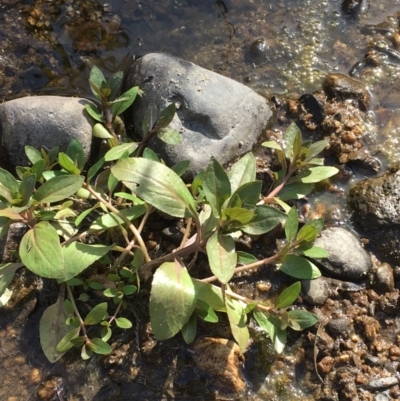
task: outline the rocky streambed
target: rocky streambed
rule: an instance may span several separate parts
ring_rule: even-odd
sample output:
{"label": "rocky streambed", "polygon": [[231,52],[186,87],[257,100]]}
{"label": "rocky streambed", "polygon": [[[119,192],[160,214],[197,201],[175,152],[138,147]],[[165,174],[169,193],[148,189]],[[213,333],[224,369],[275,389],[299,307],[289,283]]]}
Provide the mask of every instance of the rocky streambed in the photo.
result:
{"label": "rocky streambed", "polygon": [[[54,301],[55,293],[51,283],[38,281],[27,272],[19,274],[13,285],[15,296],[10,304],[0,310],[0,398],[7,400],[120,400],[161,398],[173,399],[326,400],[399,400],[400,327],[399,302],[400,272],[398,267],[400,234],[398,149],[400,96],[398,81],[400,73],[398,9],[390,2],[368,5],[361,1],[342,1],[296,4],[290,1],[271,4],[233,0],[208,7],[187,2],[57,2],[33,1],[18,5],[11,0],[2,4],[2,96],[9,98],[24,95],[34,90],[42,94],[85,94],[88,62],[98,62],[109,70],[117,70],[122,59],[132,56],[123,49],[142,55],[153,50],[170,52],[244,83],[268,98],[275,119],[261,140],[280,139],[289,122],[296,121],[309,140],[328,139],[330,144],[324,155],[328,163],[340,168],[340,174],[320,188],[314,196],[297,203],[303,221],[322,216],[328,226],[317,241],[331,252],[330,258],[318,262],[324,277],[302,283],[303,291],[296,305],[314,312],[321,320],[317,326],[301,333],[290,332],[287,348],[282,355],[276,355],[267,337],[249,320],[253,341],[243,356],[231,342],[227,321],[215,327],[204,324],[199,329],[199,342],[186,346],[180,337],[156,343],[149,324],[145,293],[136,299],[131,318],[135,323],[131,332],[116,337],[111,355],[85,363],[72,352],[55,365],[50,365],[41,353],[37,333],[38,321],[44,309]],[[236,278],[232,286],[243,295],[268,300],[289,282],[270,265],[254,273]],[[172,223],[157,217],[144,235],[149,247],[173,247],[173,232],[179,232],[181,222]],[[250,238],[241,245],[261,257],[272,252],[281,233],[277,232],[274,237]],[[274,162],[274,155],[258,148],[258,175],[267,181]],[[4,261],[18,242],[17,226],[15,231],[10,231],[6,249],[1,250]],[[174,86],[180,86],[179,77],[172,77]]]}

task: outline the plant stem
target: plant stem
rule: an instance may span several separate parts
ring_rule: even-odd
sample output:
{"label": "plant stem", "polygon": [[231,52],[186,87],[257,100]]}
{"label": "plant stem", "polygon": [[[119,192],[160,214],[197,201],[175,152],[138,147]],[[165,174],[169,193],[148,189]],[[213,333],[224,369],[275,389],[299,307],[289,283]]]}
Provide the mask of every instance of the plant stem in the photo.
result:
{"label": "plant stem", "polygon": [[[235,293],[229,290],[225,290],[225,294],[232,298],[245,302],[247,304],[254,304],[254,300],[252,300],[248,298]],[[268,307],[263,305],[257,304],[256,308],[257,308],[263,311],[268,312],[270,313],[273,309],[272,307]]]}
{"label": "plant stem", "polygon": [[77,308],[74,297],[72,293],[71,286],[67,284],[66,284],[68,295],[74,310],[74,312],[76,316],[78,319],[79,323],[84,335],[85,339],[85,340],[89,340],[84,322]]}

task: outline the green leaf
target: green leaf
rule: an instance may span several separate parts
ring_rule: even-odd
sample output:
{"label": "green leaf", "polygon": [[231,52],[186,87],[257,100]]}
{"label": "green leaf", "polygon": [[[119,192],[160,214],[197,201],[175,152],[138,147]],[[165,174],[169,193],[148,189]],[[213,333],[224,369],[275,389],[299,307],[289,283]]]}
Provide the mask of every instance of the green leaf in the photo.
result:
{"label": "green leaf", "polygon": [[175,130],[167,128],[164,128],[157,132],[157,137],[161,140],[167,144],[172,145],[178,145],[181,141],[182,138],[180,134]]}
{"label": "green leaf", "polygon": [[197,322],[196,315],[192,315],[188,321],[183,327],[181,331],[183,337],[186,344],[189,344],[193,342],[196,336],[197,332]]}
{"label": "green leaf", "polygon": [[203,320],[209,322],[214,323],[218,322],[218,317],[214,311],[209,304],[198,299],[197,301],[195,313],[198,316]]}
{"label": "green leaf", "polygon": [[119,115],[132,105],[138,93],[139,89],[137,86],[130,89],[121,95],[112,105],[112,115],[115,116]]}
{"label": "green leaf", "polygon": [[292,242],[296,236],[298,229],[298,214],[297,209],[296,207],[292,207],[289,212],[285,224],[285,236],[288,243]]}
{"label": "green leaf", "polygon": [[13,292],[13,291],[6,288],[6,290],[1,294],[0,295],[0,308],[4,306],[8,303],[12,296]]}
{"label": "green leaf", "polygon": [[81,213],[79,215],[76,219],[74,223],[77,227],[78,227],[85,218],[95,209],[100,207],[99,203],[96,203],[95,205],[88,209],[87,209]]}
{"label": "green leaf", "polygon": [[286,341],[287,337],[287,331],[280,328],[280,320],[271,316],[267,316],[259,310],[254,310],[253,315],[257,322],[260,327],[265,330],[272,341],[274,345],[275,350],[278,354],[282,353],[285,346]]}
{"label": "green leaf", "polygon": [[124,329],[128,329],[132,327],[132,322],[127,319],[123,317],[120,317],[115,319],[116,325],[120,328]]}
{"label": "green leaf", "polygon": [[229,179],[227,174],[223,168],[214,157],[212,157],[204,175],[203,180],[203,188],[205,196],[211,207],[216,218],[220,218],[222,206],[226,200],[230,197],[231,193],[231,187]]}
{"label": "green leaf", "polygon": [[113,99],[116,97],[121,86],[123,78],[123,73],[122,71],[118,71],[108,78],[107,82],[107,86],[111,89],[110,98]]}
{"label": "green leaf", "polygon": [[100,159],[95,163],[95,164],[91,166],[87,174],[87,177],[86,182],[89,183],[96,174],[102,167],[105,161],[104,157]]}
{"label": "green leaf", "polygon": [[[0,216],[0,239],[2,238],[8,233],[9,229],[10,226],[12,222],[9,218]],[[3,210],[0,210],[0,214],[2,211]]]}
{"label": "green leaf", "polygon": [[297,243],[301,243],[303,241],[311,243],[315,240],[318,234],[318,231],[316,227],[308,225],[304,225],[300,230],[297,235],[296,240]]}
{"label": "green leaf", "polygon": [[23,266],[23,264],[19,263],[9,263],[5,264],[1,264],[0,267],[0,295],[4,293],[8,286],[11,282],[15,274],[16,270]]}
{"label": "green leaf", "polygon": [[58,353],[63,354],[73,347],[74,346],[71,342],[71,340],[78,337],[80,330],[80,326],[69,331],[60,341],[57,345],[56,350]]}
{"label": "green leaf", "polygon": [[[291,327],[295,330],[301,330],[312,326],[318,323],[319,319],[313,314],[307,311],[301,310],[291,310],[288,312],[289,320],[289,326]],[[296,322],[296,324],[292,323]]]}
{"label": "green leaf", "polygon": [[92,131],[92,135],[95,137],[102,139],[112,139],[114,138],[104,126],[104,125],[100,123],[96,123],[93,127]]}
{"label": "green leaf", "polygon": [[155,130],[159,130],[168,127],[168,126],[172,121],[175,115],[176,110],[175,103],[172,103],[161,112],[157,119],[156,123]]}
{"label": "green leaf", "polygon": [[103,117],[101,112],[98,107],[92,104],[85,104],[85,109],[88,114],[96,121],[102,123],[106,122],[105,121]]}
{"label": "green leaf", "polygon": [[39,325],[39,331],[40,343],[43,351],[50,363],[54,363],[61,358],[66,351],[62,352],[57,351],[57,347],[61,340],[70,332],[70,328],[64,323],[69,316],[64,307],[64,301],[63,296],[59,295],[57,302],[46,309],[41,317]]}
{"label": "green leaf", "polygon": [[62,152],[61,151],[58,155],[58,161],[61,167],[69,173],[71,174],[78,175],[80,174],[80,170],[76,167],[72,159],[66,154]]}
{"label": "green leaf", "polygon": [[231,191],[234,192],[239,188],[248,183],[255,181],[256,173],[256,161],[254,156],[252,152],[248,153],[235,163],[229,172],[228,175],[231,186]]}
{"label": "green leaf", "polygon": [[275,141],[267,141],[260,144],[263,146],[272,149],[284,152],[281,146]]}
{"label": "green leaf", "polygon": [[305,159],[305,162],[309,162],[310,161],[316,156],[324,150],[329,144],[330,143],[326,140],[320,140],[322,141],[318,141],[310,145],[310,146],[308,149],[307,155]]}
{"label": "green leaf", "polygon": [[89,346],[89,345],[85,343],[82,347],[81,352],[81,359],[85,361],[86,360],[90,359],[93,355],[93,351],[92,350]]}
{"label": "green leaf", "polygon": [[238,264],[246,265],[252,263],[257,262],[258,260],[256,257],[248,253],[241,251],[237,251],[238,260]]}
{"label": "green leaf", "polygon": [[[100,89],[102,86],[106,81],[106,80],[103,74],[100,69],[96,66],[94,66],[91,68],[89,80],[97,87]],[[92,93],[96,96],[98,94],[95,92]]]}
{"label": "green leaf", "polygon": [[35,188],[36,180],[36,176],[35,174],[31,174],[29,175],[25,175],[19,187],[19,194],[20,192],[22,198],[20,202],[19,203],[20,206],[25,206],[29,201],[32,195]]}
{"label": "green leaf", "polygon": [[37,202],[42,203],[52,203],[62,201],[76,193],[82,186],[85,177],[74,175],[67,175],[63,176],[55,177],[46,182],[34,193],[33,197]]}
{"label": "green leaf", "polygon": [[95,262],[108,253],[112,246],[99,245],[90,245],[77,242],[72,242],[63,248],[64,263],[61,270],[59,269],[57,276],[53,275],[53,278],[57,278],[61,281],[66,281],[80,273]]}
{"label": "green leaf", "polygon": [[285,152],[286,158],[290,160],[292,163],[296,160],[301,148],[302,141],[301,136],[301,132],[297,125],[293,121],[287,129],[285,133],[285,141],[286,145]]}
{"label": "green leaf", "polygon": [[46,167],[45,162],[43,159],[40,159],[33,165],[31,169],[31,173],[36,175],[36,180],[38,181],[41,179],[42,175],[45,170]]}
{"label": "green leaf", "polygon": [[[119,225],[123,225],[126,223],[119,217],[115,213],[111,212],[112,213],[105,214],[96,219],[90,227],[90,231],[99,231],[109,229],[115,227]],[[145,214],[146,210],[145,205],[136,205],[131,207],[119,210],[119,212],[129,220],[133,220]]]}
{"label": "green leaf", "polygon": [[41,154],[39,150],[34,147],[29,145],[25,145],[24,149],[27,157],[32,164],[33,165],[40,160],[42,160],[43,159]]}
{"label": "green leaf", "polygon": [[196,290],[197,297],[197,301],[201,301],[209,305],[213,310],[223,312],[226,310],[225,306],[224,297],[223,299],[221,288],[208,283],[206,283],[196,279],[192,279]]}
{"label": "green leaf", "polygon": [[312,263],[308,260],[302,257],[297,255],[289,254],[285,258],[282,264],[278,265],[280,270],[289,275],[296,278],[301,279],[313,279],[321,276],[319,269]]}
{"label": "green leaf", "polygon": [[137,289],[138,288],[134,285],[125,285],[122,290],[124,295],[129,296],[127,295],[131,295],[135,293],[136,293]]}
{"label": "green leaf", "polygon": [[121,198],[126,199],[131,201],[135,204],[144,204],[145,202],[137,197],[131,194],[130,194],[123,192],[118,192],[113,195],[118,198]]}
{"label": "green leaf", "polygon": [[[231,198],[232,200],[236,195],[240,198],[242,205],[248,204],[249,205],[256,205],[260,198],[262,185],[262,181],[251,181],[240,186],[234,193]],[[231,202],[230,200],[228,205],[229,207]]]}
{"label": "green leaf", "polygon": [[112,330],[108,327],[104,327],[101,329],[100,336],[101,334],[101,339],[106,342],[110,339],[112,334]]}
{"label": "green leaf", "polygon": [[89,312],[84,320],[84,324],[87,325],[94,325],[99,323],[108,315],[107,312],[108,305],[106,301],[97,305]]}
{"label": "green leaf", "polygon": [[30,270],[41,277],[52,278],[60,278],[64,277],[63,266],[63,255],[57,232],[48,222],[42,221],[37,224],[24,235],[20,243],[19,252],[22,263]]}
{"label": "green leaf", "polygon": [[151,149],[149,148],[145,148],[145,150],[143,152],[143,158],[157,162],[160,162],[160,160],[156,153]]}
{"label": "green leaf", "polygon": [[137,149],[138,145],[134,142],[129,142],[131,143],[124,143],[115,147],[111,148],[105,155],[104,157],[105,161],[110,161],[117,160],[121,158],[125,155],[129,156],[130,155]]}
{"label": "green leaf", "polygon": [[82,145],[78,139],[74,138],[69,142],[66,153],[70,158],[79,170],[80,171],[82,171],[85,165],[85,158],[84,151]]}
{"label": "green leaf", "polygon": [[300,253],[307,257],[314,258],[325,258],[329,256],[329,252],[328,252],[324,249],[320,247],[314,246],[308,244],[304,246],[301,245],[297,248],[295,250],[296,253]]}
{"label": "green leaf", "polygon": [[197,217],[195,202],[189,191],[183,181],[170,169],[163,164],[141,158],[130,158],[118,161],[116,165],[111,168],[112,172],[117,179],[123,181],[126,186],[139,197],[156,208],[174,217]]}
{"label": "green leaf", "polygon": [[232,278],[237,262],[237,255],[235,251],[235,244],[233,239],[228,235],[224,235],[217,231],[211,237],[208,241],[206,247],[207,254],[211,270],[221,283],[226,284]]}
{"label": "green leaf", "polygon": [[0,199],[3,198],[8,202],[11,203],[16,193],[18,193],[19,188],[19,184],[17,180],[8,171],[1,168],[0,169]]}
{"label": "green leaf", "polygon": [[241,227],[249,223],[253,219],[254,215],[254,211],[238,207],[234,207],[232,208],[226,208],[222,210],[223,218],[221,228],[225,231],[235,231]]}
{"label": "green leaf", "polygon": [[177,163],[173,166],[171,168],[177,175],[181,177],[186,171],[190,165],[190,161],[188,160],[184,160]]}
{"label": "green leaf", "polygon": [[279,309],[281,308],[285,308],[291,305],[295,302],[299,295],[301,290],[301,284],[300,282],[296,282],[290,286],[283,291],[278,297],[275,302],[275,307]]}
{"label": "green leaf", "polygon": [[94,338],[89,340],[91,341],[88,343],[88,347],[95,353],[97,354],[104,355],[108,354],[112,352],[110,345],[101,339],[99,338]]}
{"label": "green leaf", "polygon": [[296,199],[301,199],[311,193],[314,188],[314,184],[306,184],[299,182],[294,182],[284,186],[284,188],[279,192],[278,196],[280,200],[285,201]]}
{"label": "green leaf", "polygon": [[118,290],[115,288],[107,288],[107,289],[103,291],[104,296],[111,298],[113,298],[117,296],[118,294]]}
{"label": "green leaf", "polygon": [[109,192],[109,196],[111,197],[113,192],[118,184],[118,181],[112,173],[110,173],[108,177],[107,184],[107,185]]}
{"label": "green leaf", "polygon": [[247,316],[244,312],[245,309],[239,301],[232,299],[228,297],[225,297],[226,310],[228,317],[232,333],[234,338],[238,344],[241,352],[245,352],[249,343],[250,338],[249,333],[247,326]]}
{"label": "green leaf", "polygon": [[268,206],[260,205],[256,207],[255,215],[251,222],[245,226],[240,229],[248,234],[255,235],[260,235],[265,233],[271,230],[284,221],[287,215],[275,208]]}
{"label": "green leaf", "polygon": [[292,178],[293,181],[299,181],[305,184],[317,183],[324,180],[337,174],[339,170],[335,167],[327,166],[316,166],[318,167],[313,167],[302,169],[297,175]]}
{"label": "green leaf", "polygon": [[171,262],[162,264],[157,270],[154,275],[152,284],[150,300],[150,315],[153,332],[158,341],[170,338],[179,332],[187,322],[195,309],[196,303],[196,296],[194,284],[187,270],[181,266],[175,260],[175,264]]}

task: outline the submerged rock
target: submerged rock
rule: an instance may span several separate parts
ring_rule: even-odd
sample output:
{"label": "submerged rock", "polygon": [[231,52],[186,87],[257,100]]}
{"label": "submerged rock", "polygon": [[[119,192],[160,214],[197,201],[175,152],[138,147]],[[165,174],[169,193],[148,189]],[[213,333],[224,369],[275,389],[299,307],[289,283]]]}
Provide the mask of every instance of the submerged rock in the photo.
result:
{"label": "submerged rock", "polygon": [[178,146],[167,145],[156,137],[150,141],[150,145],[170,166],[182,160],[190,160],[191,164],[186,174],[186,178],[191,178],[207,166],[211,156],[215,157],[223,164],[250,150],[266,127],[272,115],[266,100],[247,87],[237,82],[184,60],[164,54],[151,53],[137,60],[130,68],[125,84],[125,90],[139,84],[145,95],[136,99],[132,107],[127,113],[126,118],[132,121],[135,136],[142,137],[142,124],[152,105],[161,111],[173,102],[176,106],[177,112],[169,127],[181,133],[181,142]]}
{"label": "submerged rock", "polygon": [[24,150],[25,145],[29,145],[39,149],[43,147],[49,150],[58,145],[61,151],[65,151],[70,141],[74,138],[78,139],[82,145],[87,159],[90,154],[92,135],[92,125],[90,119],[84,111],[84,106],[88,101],[81,98],[69,98],[57,96],[39,96],[35,97],[26,97],[8,101],[0,105],[0,154],[2,162],[9,166],[23,166],[30,165]]}
{"label": "submerged rock", "polygon": [[358,238],[353,233],[346,229],[341,227],[330,227],[323,230],[320,236],[315,240],[315,245],[324,248],[330,255],[326,258],[318,259],[316,262],[320,267],[334,277],[344,280],[350,280],[359,281],[365,278],[370,271],[372,266],[372,262],[370,257],[366,250],[362,247]]}

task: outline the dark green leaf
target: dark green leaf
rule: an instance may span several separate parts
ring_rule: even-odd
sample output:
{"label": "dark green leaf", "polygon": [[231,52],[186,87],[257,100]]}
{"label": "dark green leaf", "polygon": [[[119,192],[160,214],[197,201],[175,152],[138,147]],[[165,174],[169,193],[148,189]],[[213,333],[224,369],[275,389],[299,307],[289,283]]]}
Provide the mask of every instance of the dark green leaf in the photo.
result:
{"label": "dark green leaf", "polygon": [[156,125],[155,129],[158,130],[165,128],[171,123],[174,117],[176,110],[175,103],[172,103],[161,112],[157,119]]}
{"label": "dark green leaf", "polygon": [[[12,221],[9,218],[0,216],[0,239],[4,237],[7,234]],[[0,211],[1,213],[1,209]]]}
{"label": "dark green leaf", "polygon": [[[319,319],[313,314],[307,311],[301,310],[292,310],[288,312],[289,320],[289,326],[296,330],[299,325],[300,329],[299,330],[307,328],[312,326],[318,323]],[[297,325],[293,325],[293,321],[297,323]]]}
{"label": "dark green leaf", "polygon": [[80,336],[80,337],[75,338],[71,340],[71,344],[72,343],[74,347],[81,347],[85,342],[85,338],[84,336]]}
{"label": "dark green leaf", "polygon": [[210,306],[209,304],[198,299],[197,302],[195,313],[203,320],[209,322],[214,323],[218,322],[218,317],[214,311]]}
{"label": "dark green leaf", "polygon": [[245,265],[256,262],[259,260],[256,257],[248,253],[241,251],[237,251],[238,261],[239,264]]}
{"label": "dark green leaf", "polygon": [[107,315],[107,310],[108,306],[106,302],[97,305],[89,312],[84,320],[85,325],[94,325],[100,323],[108,314]]}
{"label": "dark green leaf", "polygon": [[63,257],[62,250],[56,230],[46,221],[42,221],[37,224],[25,234],[20,243],[19,251],[22,263],[30,270],[41,277],[52,278],[63,278]]}
{"label": "dark green leaf", "polygon": [[302,241],[309,242],[313,242],[316,238],[318,234],[318,232],[317,228],[309,225],[304,225],[300,230],[297,235],[296,240],[297,243],[301,243]]}
{"label": "dark green leaf", "polygon": [[75,277],[71,279],[66,282],[68,285],[73,286],[77,286],[82,285],[84,284],[83,280],[82,280],[78,278]]}
{"label": "dark green leaf", "polygon": [[76,219],[74,223],[77,227],[78,227],[85,218],[95,209],[100,207],[99,202],[92,207],[86,210],[79,214],[79,215]]}
{"label": "dark green leaf", "polygon": [[59,148],[60,147],[56,146],[52,148],[47,154],[48,163],[47,163],[49,166],[55,163],[57,156],[59,152]]}
{"label": "dark green leaf", "polygon": [[122,71],[118,71],[108,78],[107,82],[107,86],[111,89],[110,98],[113,99],[116,97],[121,86],[122,81],[123,77],[123,73]]}
{"label": "dark green leaf", "polygon": [[[233,199],[236,195],[239,196],[242,205],[248,204],[249,205],[256,205],[260,198],[262,185],[262,181],[253,181],[244,184],[237,189],[232,196],[231,199]],[[228,208],[231,202],[230,199],[228,206]]]}
{"label": "dark green leaf", "polygon": [[203,188],[205,196],[211,207],[216,218],[220,218],[222,206],[226,200],[230,197],[231,193],[231,187],[229,179],[227,174],[223,168],[213,156],[206,170],[205,175],[203,178]]}
{"label": "dark green leaf", "polygon": [[73,138],[68,145],[66,153],[68,155],[79,170],[80,171],[82,171],[84,167],[85,163],[85,157],[83,148],[81,143],[75,138]]}
{"label": "dark green leaf", "polygon": [[196,315],[193,314],[188,321],[183,327],[181,331],[183,337],[186,344],[189,344],[193,342],[196,336],[197,330],[197,322]]}
{"label": "dark green leaf", "polygon": [[288,243],[291,243],[292,241],[296,236],[298,229],[298,216],[297,209],[296,207],[292,207],[289,212],[285,224],[285,236]]}
{"label": "dark green leaf", "polygon": [[121,114],[128,108],[132,105],[138,93],[139,89],[137,86],[130,89],[124,93],[113,103],[112,108],[112,112],[113,116],[116,116]]}
{"label": "dark green leaf", "polygon": [[41,179],[42,175],[45,170],[46,167],[45,162],[43,159],[40,159],[33,165],[31,169],[31,173],[36,175],[36,180],[38,181]]}
{"label": "dark green leaf", "polygon": [[318,268],[308,260],[302,257],[297,255],[290,254],[285,257],[283,263],[279,267],[280,270],[289,275],[296,278],[301,279],[313,279],[319,277],[321,274]]}
{"label": "dark green leaf", "polygon": [[118,184],[118,181],[112,173],[110,173],[108,177],[107,184],[107,185],[109,192],[109,196],[111,197],[113,192]]}
{"label": "dark green leaf", "polygon": [[324,227],[324,222],[322,218],[318,218],[320,219],[314,219],[307,222],[305,226],[311,226],[316,228],[319,234],[321,232]]}
{"label": "dark green leaf", "polygon": [[98,107],[92,104],[85,104],[85,109],[90,116],[91,117],[96,121],[102,123],[106,122],[105,121],[100,110],[99,111]]}
{"label": "dark green leaf", "polygon": [[271,230],[284,221],[287,215],[275,208],[268,206],[261,205],[256,208],[255,215],[251,222],[245,226],[241,228],[245,233],[253,235],[260,235],[265,233]]}
{"label": "dark green leaf", "polygon": [[314,188],[314,184],[306,184],[299,182],[294,182],[289,184],[288,184],[279,192],[278,196],[282,201],[286,201],[294,199],[301,199],[311,193]]}
{"label": "dark green leaf", "polygon": [[256,176],[256,161],[254,156],[252,152],[248,153],[235,163],[231,169],[228,174],[231,186],[231,191],[234,192],[239,188],[246,184],[254,181]]}
{"label": "dark green leaf", "polygon": [[110,345],[106,343],[106,342],[99,338],[92,338],[88,344],[88,346],[93,352],[97,354],[104,355],[108,354],[112,352]]}
{"label": "dark green leaf", "polygon": [[19,188],[19,184],[17,180],[8,171],[1,168],[0,169],[0,199],[3,198],[8,202],[11,203],[16,193],[18,193]]}
{"label": "dark green leaf", "polygon": [[27,157],[32,164],[33,165],[38,161],[43,159],[41,154],[39,150],[34,147],[29,145],[25,145],[24,149]]}
{"label": "dark green leaf", "polygon": [[56,350],[58,353],[63,354],[74,346],[71,342],[71,340],[79,336],[80,328],[80,326],[69,331],[60,341],[57,345]]}
{"label": "dark green leaf", "polygon": [[36,177],[35,173],[30,175],[25,175],[25,176],[22,181],[19,188],[19,192],[22,198],[20,202],[19,203],[20,206],[23,206],[27,204],[31,197],[35,188],[36,181]]}
{"label": "dark green leaf", "polygon": [[132,322],[127,319],[123,317],[120,317],[115,319],[116,325],[120,328],[124,329],[128,329],[132,327]]}
{"label": "dark green leaf", "polygon": [[103,74],[100,69],[96,66],[94,66],[91,68],[90,75],[90,81],[91,81],[100,89],[102,86],[106,81],[106,80]]}
{"label": "dark green leaf", "polygon": [[295,302],[299,295],[301,290],[301,284],[300,282],[296,282],[290,286],[283,291],[278,297],[275,302],[275,307],[279,309],[281,308],[285,308],[291,305]]}
{"label": "dark green leaf", "polygon": [[282,353],[285,346],[287,335],[287,331],[281,329],[279,319],[275,318],[271,316],[267,316],[259,310],[255,310],[253,313],[254,317],[261,328],[266,331],[268,335],[272,341],[274,345],[275,350],[278,354]]}
{"label": "dark green leaf", "polygon": [[159,162],[160,162],[160,160],[156,153],[151,149],[146,147],[143,153],[143,158],[154,161]]}
{"label": "dark green leaf", "polygon": [[92,179],[102,167],[106,159],[102,158],[101,159],[97,161],[94,165],[91,166],[87,174],[87,183],[91,183],[90,182]]}
{"label": "dark green leaf", "polygon": [[63,176],[55,177],[46,182],[34,193],[33,197],[37,202],[42,203],[52,203],[61,201],[76,193],[82,186],[83,180],[84,182],[84,177],[80,176],[72,175]]}
{"label": "dark green leaf", "polygon": [[164,165],[153,161],[141,158],[119,160],[119,162],[110,169],[117,179],[123,181],[126,186],[138,196],[154,207],[174,217],[188,217],[197,216],[195,202],[189,191],[183,181],[170,169]]}
{"label": "dark green leaf", "polygon": [[157,136],[158,138],[167,144],[172,145],[178,145],[181,141],[181,135],[175,130],[167,128],[163,128],[158,131]]}
{"label": "dark green leaf", "polygon": [[102,290],[104,289],[104,285],[102,283],[95,281],[89,281],[89,283],[88,284],[91,289],[98,290]]}
{"label": "dark green leaf", "polygon": [[138,145],[134,142],[129,142],[131,143],[124,143],[115,147],[111,148],[105,155],[104,157],[105,161],[110,161],[117,160],[121,158],[126,154],[129,156],[130,155],[137,149]]}
{"label": "dark green leaf", "polygon": [[70,329],[65,323],[68,315],[64,306],[64,300],[62,296],[59,296],[56,303],[48,307],[41,316],[39,327],[39,331],[40,343],[43,351],[50,363],[54,363],[61,358],[64,353],[57,350],[57,346],[64,337],[69,333]]}
{"label": "dark green leaf", "polygon": [[155,273],[153,279],[150,300],[150,315],[153,332],[156,338],[161,341],[170,338],[180,331],[188,321],[194,310],[196,305],[196,294],[194,285],[191,278],[186,269],[180,266],[178,262],[172,263],[163,263]]}
{"label": "dark green leaf", "polygon": [[330,143],[326,140],[320,140],[322,141],[318,141],[310,145],[310,146],[308,149],[307,155],[305,159],[305,162],[309,162],[311,160],[325,149],[329,144]]}
{"label": "dark green leaf", "polygon": [[217,231],[211,237],[208,241],[206,247],[208,257],[211,270],[221,283],[227,284],[234,274],[234,270],[237,264],[237,255],[235,251],[235,244],[233,238],[228,235],[224,235]]}
{"label": "dark green leaf", "polygon": [[173,166],[171,168],[177,175],[181,177],[186,171],[190,165],[190,161],[188,160],[184,160],[177,163]]}
{"label": "dark green leaf", "polygon": [[129,295],[133,294],[137,291],[137,287],[134,285],[125,285],[122,290],[124,295],[128,296]]}

